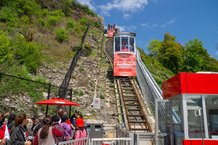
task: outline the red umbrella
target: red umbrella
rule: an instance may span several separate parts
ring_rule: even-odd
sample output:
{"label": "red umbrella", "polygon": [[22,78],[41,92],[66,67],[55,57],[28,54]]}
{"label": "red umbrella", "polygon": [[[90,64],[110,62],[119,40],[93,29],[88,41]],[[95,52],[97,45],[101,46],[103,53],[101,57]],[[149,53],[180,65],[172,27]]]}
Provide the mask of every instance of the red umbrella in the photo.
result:
{"label": "red umbrella", "polygon": [[71,106],[76,106],[80,105],[80,104],[66,100],[63,98],[53,98],[48,100],[37,102],[35,104],[50,105],[56,105]]}

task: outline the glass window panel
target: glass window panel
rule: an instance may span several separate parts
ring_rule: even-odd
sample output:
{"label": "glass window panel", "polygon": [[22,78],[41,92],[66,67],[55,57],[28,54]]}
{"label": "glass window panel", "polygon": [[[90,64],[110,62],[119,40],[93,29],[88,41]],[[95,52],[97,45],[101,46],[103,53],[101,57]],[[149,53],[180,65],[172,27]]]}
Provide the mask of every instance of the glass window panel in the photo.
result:
{"label": "glass window panel", "polygon": [[202,100],[201,96],[187,96],[187,106],[188,122],[188,128],[189,138],[200,138],[204,137],[204,126],[203,117],[202,104]]}
{"label": "glass window panel", "polygon": [[128,52],[128,37],[122,37],[122,52]]}
{"label": "glass window panel", "polygon": [[134,38],[130,37],[130,43],[129,48],[131,52],[134,52]]}
{"label": "glass window panel", "polygon": [[207,114],[208,126],[209,138],[218,138],[218,95],[208,95],[208,97],[207,95],[205,99],[206,109]]}
{"label": "glass window panel", "polygon": [[121,51],[120,50],[120,37],[115,37],[115,52]]}

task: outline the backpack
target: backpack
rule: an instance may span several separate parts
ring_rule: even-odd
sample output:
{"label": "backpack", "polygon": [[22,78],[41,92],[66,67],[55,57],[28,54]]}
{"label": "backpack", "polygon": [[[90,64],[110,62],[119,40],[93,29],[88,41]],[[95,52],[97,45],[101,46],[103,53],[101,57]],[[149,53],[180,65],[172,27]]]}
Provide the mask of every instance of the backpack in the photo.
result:
{"label": "backpack", "polygon": [[54,128],[53,130],[54,132],[55,142],[58,143],[63,141],[67,141],[67,140],[63,127],[59,124],[57,124],[52,127],[55,128],[59,130],[63,133],[63,136],[59,137],[56,137]]}

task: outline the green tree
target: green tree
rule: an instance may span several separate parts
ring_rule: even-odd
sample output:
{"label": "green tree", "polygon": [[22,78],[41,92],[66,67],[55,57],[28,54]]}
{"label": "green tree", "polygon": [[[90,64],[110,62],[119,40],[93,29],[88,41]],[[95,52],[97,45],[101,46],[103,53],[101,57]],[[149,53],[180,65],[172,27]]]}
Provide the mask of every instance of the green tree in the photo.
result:
{"label": "green tree", "polygon": [[203,48],[203,43],[197,39],[193,39],[195,40],[189,40],[189,42],[185,43],[184,52],[184,58],[183,71],[190,72],[196,72],[202,70],[206,70],[206,66],[204,66],[204,65],[206,58],[209,58],[209,54],[208,54],[206,49]]}
{"label": "green tree", "polygon": [[159,59],[162,64],[167,68],[169,68],[172,72],[177,73],[181,70],[181,68],[183,60],[182,52],[182,48],[180,44],[176,42],[176,37],[171,35],[168,33],[167,32],[164,36],[164,40],[160,48],[160,55]]}
{"label": "green tree", "polygon": [[209,57],[208,56],[205,60],[204,66],[204,70],[208,71],[217,72],[218,72],[218,62],[215,58]]}
{"label": "green tree", "polygon": [[160,49],[162,45],[161,41],[160,41],[156,39],[155,40],[151,40],[150,43],[147,48],[150,52],[150,56],[157,59],[160,57]]}

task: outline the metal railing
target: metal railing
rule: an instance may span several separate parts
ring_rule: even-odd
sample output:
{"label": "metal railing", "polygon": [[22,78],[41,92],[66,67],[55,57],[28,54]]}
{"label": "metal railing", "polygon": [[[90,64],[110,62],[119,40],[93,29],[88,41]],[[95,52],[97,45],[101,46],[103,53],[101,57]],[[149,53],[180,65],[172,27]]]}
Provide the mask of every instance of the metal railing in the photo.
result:
{"label": "metal railing", "polygon": [[89,138],[87,137],[85,138],[84,138],[76,140],[72,140],[63,142],[59,142],[58,145],[89,145]]}
{"label": "metal railing", "polygon": [[90,140],[90,145],[105,145],[103,144],[108,145],[133,145],[133,139],[131,138],[94,138]]}
{"label": "metal railing", "polygon": [[155,133],[134,133],[134,145],[154,145],[155,143],[154,144],[155,137]]}
{"label": "metal railing", "polygon": [[[149,107],[151,110],[154,115],[155,105],[155,99],[159,99],[162,100],[162,91],[156,82],[147,68],[144,64],[141,58],[139,50],[137,50],[136,53],[136,65],[137,79],[141,90],[145,100],[148,102]],[[174,110],[173,113],[173,119],[175,123],[181,122],[180,118],[178,116]],[[160,115],[164,116],[165,114],[165,109],[164,105],[162,105],[158,108]]]}
{"label": "metal railing", "polygon": [[66,96],[67,90],[69,86],[69,81],[70,83],[72,73],[74,70],[74,69],[76,66],[78,59],[79,59],[82,52],[82,47],[86,37],[87,33],[89,29],[89,25],[88,24],[87,28],[82,37],[80,47],[77,51],[72,60],[68,70],[67,73],[66,73],[61,85],[60,86],[58,93],[59,97],[61,98],[65,98]]}

